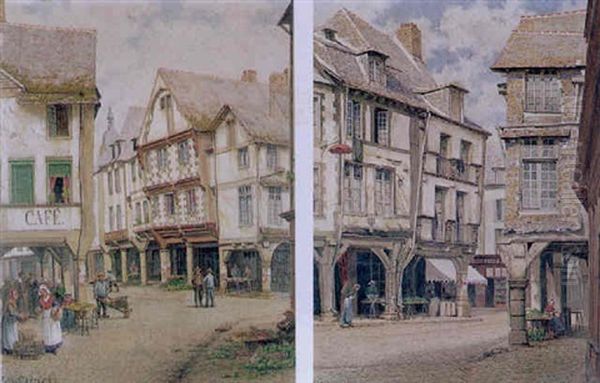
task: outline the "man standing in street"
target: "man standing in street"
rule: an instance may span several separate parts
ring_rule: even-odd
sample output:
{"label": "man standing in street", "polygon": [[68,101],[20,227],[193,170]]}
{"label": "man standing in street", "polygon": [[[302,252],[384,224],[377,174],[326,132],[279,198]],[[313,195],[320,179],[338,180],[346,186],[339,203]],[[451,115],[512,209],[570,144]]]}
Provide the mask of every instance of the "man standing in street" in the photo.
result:
{"label": "man standing in street", "polygon": [[203,284],[206,291],[205,306],[206,307],[214,307],[214,299],[215,279],[211,268],[209,268],[205,277],[204,276]]}
{"label": "man standing in street", "polygon": [[102,312],[102,318],[107,318],[109,317],[106,312],[106,304],[110,288],[110,282],[105,277],[103,273],[99,273],[96,280],[94,284],[94,295],[96,300],[97,306],[97,313],[99,318]]}
{"label": "man standing in street", "polygon": [[199,307],[202,305],[203,283],[203,278],[201,268],[196,266],[192,280],[194,299],[195,307]]}

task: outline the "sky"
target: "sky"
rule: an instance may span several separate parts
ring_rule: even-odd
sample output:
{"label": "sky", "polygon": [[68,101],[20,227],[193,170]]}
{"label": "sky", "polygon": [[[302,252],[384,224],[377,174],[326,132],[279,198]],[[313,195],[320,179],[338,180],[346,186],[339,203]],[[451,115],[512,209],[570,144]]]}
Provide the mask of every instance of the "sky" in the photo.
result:
{"label": "sky", "polygon": [[96,146],[100,145],[100,139],[106,127],[106,118],[108,107],[112,108],[115,119],[115,127],[120,130],[128,106],[147,106],[157,69],[163,67],[205,73],[230,78],[239,78],[244,69],[257,69],[259,81],[267,82],[270,73],[283,70],[289,63],[289,36],[277,24],[289,1],[247,1],[243,3],[228,2],[217,4],[200,1],[186,1],[170,0],[166,2],[155,1],[35,0],[16,1],[6,0],[6,17],[8,22],[66,27],[93,28],[97,33],[97,86],[101,94],[102,107],[96,120]]}
{"label": "sky", "polygon": [[478,0],[460,1],[456,0],[362,1],[315,1],[315,27],[319,26],[342,7],[349,9],[379,29],[391,34],[404,22],[415,22],[422,31],[422,44],[424,57],[431,72],[439,83],[459,82],[470,90],[465,103],[465,114],[488,130],[493,130],[505,120],[505,104],[502,96],[498,95],[496,85],[503,81],[500,75],[492,73],[489,69],[505,44],[511,32],[516,26],[521,15],[539,14],[586,8],[587,0]]}

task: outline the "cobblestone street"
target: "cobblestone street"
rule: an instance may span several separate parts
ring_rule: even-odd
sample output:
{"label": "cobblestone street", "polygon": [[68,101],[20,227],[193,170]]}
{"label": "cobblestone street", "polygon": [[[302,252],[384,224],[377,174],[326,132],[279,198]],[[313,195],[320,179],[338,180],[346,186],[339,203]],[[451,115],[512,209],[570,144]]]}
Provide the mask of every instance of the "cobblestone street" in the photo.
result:
{"label": "cobblestone street", "polygon": [[[36,378],[40,381],[53,382],[112,382],[143,383],[168,381],[169,375],[179,362],[186,359],[188,351],[194,346],[208,339],[217,327],[230,323],[234,329],[255,325],[262,326],[274,323],[289,306],[289,298],[275,297],[271,299],[253,298],[217,297],[215,309],[194,309],[191,291],[167,292],[155,286],[147,287],[125,287],[120,291],[129,298],[133,311],[129,319],[123,319],[121,313],[111,310],[109,319],[101,320],[99,329],[91,331],[90,337],[71,334],[65,335],[65,343],[56,356],[47,354],[38,360],[18,360],[9,356],[3,358],[3,370],[5,381],[19,381],[21,377]],[[30,320],[25,327],[39,330],[38,321]]]}
{"label": "cobblestone street", "polygon": [[324,383],[395,382],[458,382],[579,382],[582,374],[585,342],[578,338],[568,338],[547,342],[543,346],[518,349],[484,358],[484,353],[494,350],[506,351],[508,326],[506,311],[478,310],[473,312],[474,320],[438,322],[418,321],[378,323],[370,326],[342,329],[333,324],[318,325],[315,329],[315,382]]}

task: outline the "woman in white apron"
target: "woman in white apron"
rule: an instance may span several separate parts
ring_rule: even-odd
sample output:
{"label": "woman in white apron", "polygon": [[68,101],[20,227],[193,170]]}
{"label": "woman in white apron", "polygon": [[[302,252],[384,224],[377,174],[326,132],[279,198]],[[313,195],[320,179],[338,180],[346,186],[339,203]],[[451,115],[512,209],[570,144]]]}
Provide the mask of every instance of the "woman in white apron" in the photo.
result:
{"label": "woman in white apron", "polygon": [[62,344],[62,331],[60,321],[62,314],[61,307],[54,299],[47,286],[43,284],[40,288],[40,306],[42,310],[42,324],[43,340],[46,352],[52,353],[56,354],[57,350]]}

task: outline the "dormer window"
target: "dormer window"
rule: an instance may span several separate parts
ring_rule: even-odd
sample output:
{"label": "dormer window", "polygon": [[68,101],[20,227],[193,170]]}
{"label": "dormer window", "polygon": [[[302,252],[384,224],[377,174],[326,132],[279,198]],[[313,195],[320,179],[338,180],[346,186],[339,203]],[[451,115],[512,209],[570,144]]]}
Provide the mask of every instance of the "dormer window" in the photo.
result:
{"label": "dormer window", "polygon": [[385,66],[385,62],[386,56],[378,52],[371,51],[367,53],[368,63],[368,71],[369,81],[381,85],[386,85]]}
{"label": "dormer window", "polygon": [[163,110],[170,107],[171,103],[171,95],[168,95],[168,94],[161,97],[159,102],[160,106],[160,109]]}
{"label": "dormer window", "polygon": [[333,41],[335,41],[336,37],[336,31],[332,29],[328,28],[326,28],[322,30],[324,34],[326,39]]}

